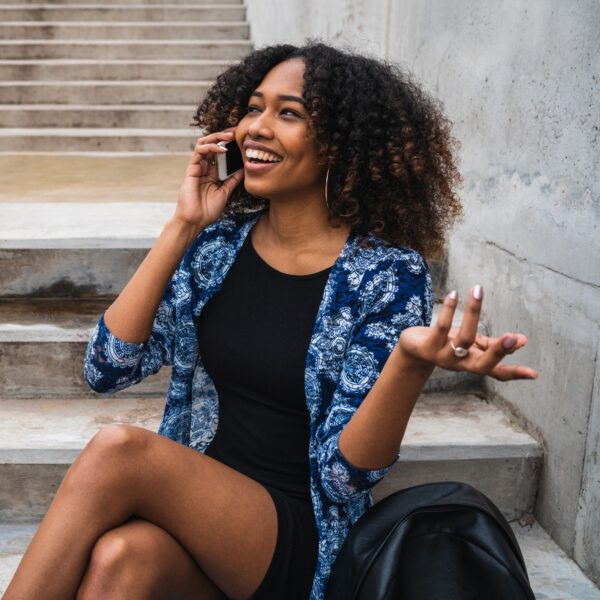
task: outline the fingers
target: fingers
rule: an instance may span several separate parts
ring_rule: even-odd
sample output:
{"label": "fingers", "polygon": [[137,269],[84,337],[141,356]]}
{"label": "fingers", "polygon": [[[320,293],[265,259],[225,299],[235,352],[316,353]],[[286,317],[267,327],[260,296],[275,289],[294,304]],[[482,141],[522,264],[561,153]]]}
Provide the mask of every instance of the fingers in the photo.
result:
{"label": "fingers", "polygon": [[[481,286],[474,286],[471,290],[463,318],[458,329],[452,327],[459,296],[455,290],[445,298],[436,323],[431,327],[428,341],[439,358],[438,365],[453,370],[464,370],[490,376],[503,381],[518,379],[536,379],[539,375],[538,371],[523,365],[505,365],[500,363],[506,356],[515,352],[527,344],[528,340],[525,335],[517,333],[507,333],[498,338],[493,338],[478,333],[478,326],[482,308],[483,292]],[[471,349],[463,356],[457,355],[452,348],[452,344],[457,348]]]}
{"label": "fingers", "polygon": [[479,348],[480,349],[485,351],[489,347],[490,341],[492,338],[485,336],[478,332],[475,339],[475,343]]}
{"label": "fingers", "polygon": [[458,333],[453,341],[455,347],[470,348],[475,341],[477,334],[477,330],[480,317],[483,295],[483,290],[480,285],[476,285],[471,289],[461,324]]}
{"label": "fingers", "polygon": [[540,376],[538,372],[526,366],[520,365],[506,365],[498,364],[488,375],[501,381],[506,381],[520,379],[536,379]]}
{"label": "fingers", "polygon": [[198,143],[194,149],[194,155],[196,155],[201,159],[207,160],[209,163],[214,157],[214,155],[223,153],[227,152],[227,150],[215,143],[207,144],[202,144]]}
{"label": "fingers", "polygon": [[240,169],[229,177],[222,183],[221,188],[225,190],[227,197],[228,197],[244,176],[244,169]]}
{"label": "fingers", "polygon": [[438,350],[448,343],[447,342],[448,335],[451,329],[455,311],[458,304],[458,294],[456,290],[452,290],[445,298],[437,320],[435,324],[432,328],[431,340]]}
{"label": "fingers", "polygon": [[216,143],[220,141],[229,141],[233,138],[234,132],[232,131],[236,128],[231,128],[228,130],[217,132],[198,138],[196,145],[201,144],[205,144]]}
{"label": "fingers", "polygon": [[[482,286],[475,286],[471,291],[463,318],[458,332],[454,337],[453,342],[456,347],[468,348],[477,340],[482,340],[478,332],[478,325],[480,317],[483,294]],[[458,302],[458,293],[454,289],[444,300],[440,313],[434,328],[434,339],[439,343],[439,347],[443,347],[447,342],[448,335],[452,327],[454,316]]]}
{"label": "fingers", "polygon": [[526,336],[519,334],[507,333],[490,343],[488,349],[479,356],[477,360],[477,371],[503,381],[515,379],[533,379],[537,378],[539,374],[534,369],[521,365],[504,365],[500,364],[505,357],[526,345],[527,341]]}
{"label": "fingers", "polygon": [[234,139],[234,135],[233,131],[229,130],[228,131],[216,132],[203,137],[198,138],[193,150],[193,152],[190,160],[190,164],[197,164],[206,161],[211,165],[216,165],[216,160],[215,156],[226,152],[225,149],[218,145],[218,142],[225,141],[230,141]]}

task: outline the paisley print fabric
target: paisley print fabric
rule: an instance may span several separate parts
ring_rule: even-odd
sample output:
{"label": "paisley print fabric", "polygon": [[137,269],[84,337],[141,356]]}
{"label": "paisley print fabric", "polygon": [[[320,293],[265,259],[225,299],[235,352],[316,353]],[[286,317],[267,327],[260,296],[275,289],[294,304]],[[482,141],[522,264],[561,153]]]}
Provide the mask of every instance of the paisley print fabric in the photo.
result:
{"label": "paisley print fabric", "polygon": [[[305,374],[305,392],[310,421],[310,436],[308,454],[311,477],[310,492],[319,535],[319,551],[310,600],[323,600],[332,565],[351,526],[373,504],[371,490],[396,462],[374,470],[357,468],[347,461],[338,448],[339,436],[379,376],[403,329],[411,326],[431,324],[432,294],[430,273],[425,262],[416,251],[392,246],[372,233],[362,235],[351,233],[329,275],[317,314],[306,359]],[[144,343],[129,343],[115,337],[108,329],[102,315],[92,333],[86,349],[84,374],[91,388],[100,393],[111,393],[139,382],[165,365],[173,366],[163,418],[158,433],[203,453],[217,431],[219,405],[215,386],[204,368],[196,343],[195,322],[209,299],[218,292],[247,235],[263,211],[249,215],[223,217],[204,230],[190,246],[168,285],[158,308],[150,338]]]}

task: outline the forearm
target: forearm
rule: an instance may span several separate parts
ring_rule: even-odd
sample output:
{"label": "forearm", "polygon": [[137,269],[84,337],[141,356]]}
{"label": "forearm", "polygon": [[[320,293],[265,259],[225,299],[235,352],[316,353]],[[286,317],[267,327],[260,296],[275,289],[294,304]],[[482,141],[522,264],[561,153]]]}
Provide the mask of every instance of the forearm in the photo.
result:
{"label": "forearm", "polygon": [[343,430],[339,440],[339,449],[347,460],[356,467],[364,469],[380,469],[393,462],[397,455],[411,414],[417,399],[433,370],[432,366],[409,362],[401,356],[396,346],[375,383],[357,410]]}
{"label": "forearm", "polygon": [[105,312],[104,317],[105,322],[112,334],[126,342],[139,343],[145,342],[150,336],[158,307],[167,285],[190,245],[200,232],[201,228],[190,226],[172,217],[165,225],[158,239],[120,294]]}

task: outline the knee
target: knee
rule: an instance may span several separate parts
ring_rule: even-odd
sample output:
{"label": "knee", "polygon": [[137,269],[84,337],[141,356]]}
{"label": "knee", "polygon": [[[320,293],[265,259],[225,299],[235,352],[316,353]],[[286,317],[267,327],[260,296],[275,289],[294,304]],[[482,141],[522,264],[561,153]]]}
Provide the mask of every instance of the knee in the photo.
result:
{"label": "knee", "polygon": [[128,455],[141,448],[146,443],[148,431],[140,427],[123,424],[111,424],[100,429],[92,438],[84,450],[95,453],[107,453],[113,455],[123,454]]}
{"label": "knee", "polygon": [[134,537],[123,534],[118,531],[110,531],[98,539],[93,548],[86,572],[78,590],[76,600],[96,600],[114,597],[124,597],[127,591],[134,592],[140,585],[141,569],[146,562],[144,555],[144,547]]}
{"label": "knee", "polygon": [[72,483],[76,489],[81,482],[81,477],[85,482],[96,477],[106,470],[102,468],[108,465],[114,473],[124,473],[126,463],[130,462],[140,455],[147,441],[147,431],[141,428],[128,425],[112,424],[101,429],[90,441],[67,472],[64,481],[65,487],[69,488]]}
{"label": "knee", "polygon": [[132,566],[136,561],[135,557],[138,556],[141,549],[131,537],[122,534],[117,531],[113,532],[109,531],[98,539],[93,548],[90,559],[89,569],[107,577],[115,577]]}

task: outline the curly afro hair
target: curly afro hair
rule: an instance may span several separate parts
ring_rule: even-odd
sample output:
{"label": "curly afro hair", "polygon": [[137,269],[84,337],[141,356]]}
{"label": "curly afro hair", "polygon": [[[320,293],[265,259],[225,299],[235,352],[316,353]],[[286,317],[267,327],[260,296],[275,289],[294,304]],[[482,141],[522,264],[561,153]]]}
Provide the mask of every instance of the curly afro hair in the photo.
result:
{"label": "curly afro hair", "polygon": [[[345,223],[358,233],[372,232],[393,245],[412,248],[428,258],[441,255],[447,231],[463,210],[455,188],[462,180],[455,161],[458,143],[451,135],[451,123],[444,114],[440,103],[429,96],[407,71],[396,65],[349,51],[337,49],[316,40],[308,40],[302,47],[286,44],[268,46],[254,51],[219,75],[196,110],[192,123],[209,133],[235,126],[245,114],[250,95],[274,66],[287,59],[302,58],[305,65],[303,95],[309,115],[309,129],[317,143],[320,157],[330,170],[328,182],[329,222],[334,226]],[[251,195],[239,185],[230,196],[224,214],[241,214],[268,207],[269,200]]]}

